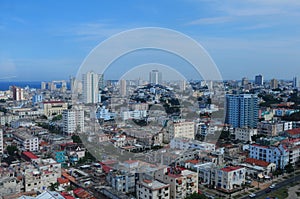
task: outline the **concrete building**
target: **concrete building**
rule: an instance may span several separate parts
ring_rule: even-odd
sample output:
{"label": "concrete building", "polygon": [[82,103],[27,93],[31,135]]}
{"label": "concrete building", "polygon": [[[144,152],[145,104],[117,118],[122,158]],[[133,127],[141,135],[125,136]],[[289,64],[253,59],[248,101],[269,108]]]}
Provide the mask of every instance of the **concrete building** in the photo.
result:
{"label": "concrete building", "polygon": [[66,110],[64,110],[62,114],[63,122],[63,132],[68,135],[72,135],[74,132],[78,132],[79,133],[84,131],[84,110],[79,107],[78,108],[74,108]]}
{"label": "concrete building", "polygon": [[27,167],[24,171],[24,184],[25,192],[28,191],[41,191],[39,192],[45,191],[53,182],[53,184],[57,182],[57,178],[61,178],[61,164],[57,162],[50,158],[48,159],[42,159],[40,163],[33,164],[32,166],[27,166]]}
{"label": "concrete building", "polygon": [[157,170],[155,173],[155,179],[164,183],[170,185],[170,198],[184,198],[193,193],[198,192],[198,173],[187,170],[181,170],[177,168],[171,167],[165,167],[165,168]]}
{"label": "concrete building", "polygon": [[215,151],[215,144],[204,142],[203,142],[196,140],[186,138],[182,138],[180,136],[179,138],[175,138],[171,140],[170,144],[170,148],[176,149],[187,150],[191,150],[196,149],[198,150],[210,152]]}
{"label": "concrete building", "polygon": [[253,141],[252,138],[253,135],[257,135],[257,129],[249,128],[236,128],[234,132],[235,135],[235,139],[238,140],[246,142],[251,142]]}
{"label": "concrete building", "polygon": [[256,95],[248,94],[243,94],[235,95],[229,94],[227,95],[226,96],[226,112],[225,123],[232,125],[232,127],[236,128],[247,127],[251,128],[255,128],[257,127],[258,117],[258,98]]}
{"label": "concrete building", "polygon": [[66,198],[70,199],[74,199],[75,198],[67,194],[67,197],[64,197],[65,193],[64,195],[59,193],[60,192],[46,190],[45,192],[44,190],[44,192],[40,194],[35,197],[29,196],[31,197],[27,196],[22,196],[17,199],[66,199]]}
{"label": "concrete building", "polygon": [[39,151],[39,138],[35,136],[33,136],[29,133],[27,132],[20,131],[13,133],[13,137],[16,142],[17,142],[20,149],[20,150],[25,151]]}
{"label": "concrete building", "polygon": [[24,92],[23,88],[18,87],[14,86],[12,88],[13,96],[13,100],[18,101],[20,101],[25,100],[24,96]]}
{"label": "concrete building", "polygon": [[87,72],[87,73],[82,75],[83,89],[83,102],[86,103],[98,103],[99,97],[99,75],[93,72]]}
{"label": "concrete building", "polygon": [[145,110],[135,110],[133,111],[122,111],[120,114],[123,121],[133,119],[139,120],[140,119],[146,118],[147,114],[147,111]]}
{"label": "concrete building", "polygon": [[276,79],[271,79],[270,84],[270,88],[273,89],[277,89],[278,87],[278,80]]}
{"label": "concrete building", "polygon": [[42,103],[44,104],[43,105],[44,115],[48,117],[51,117],[62,114],[63,110],[67,110],[68,108],[68,104],[66,102],[60,101],[46,101]]}
{"label": "concrete building", "polygon": [[170,197],[170,185],[168,184],[163,183],[156,180],[149,180],[143,179],[145,180],[140,180],[137,182],[136,189],[136,193],[137,199],[150,199],[148,198],[155,199],[169,199]]}
{"label": "concrete building", "polygon": [[232,192],[236,190],[241,189],[242,186],[245,182],[246,170],[244,167],[236,166],[231,166],[227,167],[219,168],[213,163],[209,162],[210,163],[205,163],[201,165],[197,165],[197,169],[199,174],[199,181],[201,184],[205,184],[211,186],[216,189],[221,190],[225,192]]}
{"label": "concrete building", "polygon": [[261,121],[263,122],[259,122],[257,126],[257,132],[258,134],[262,134],[270,137],[279,135],[279,133],[292,129],[292,122],[283,122],[265,121]]}
{"label": "concrete building", "polygon": [[269,139],[264,139],[257,141],[259,142],[255,144],[251,144],[249,148],[249,157],[254,159],[261,160],[272,163],[275,163],[277,168],[279,168],[284,169],[284,168],[289,162],[289,153],[288,149],[281,144],[278,145],[276,141],[273,141]]}
{"label": "concrete building", "polygon": [[194,139],[195,137],[195,131],[194,122],[180,121],[173,121],[175,122],[171,123],[168,129],[168,131],[170,136],[170,140],[174,138],[178,138],[181,137],[185,138]]}
{"label": "concrete building", "polygon": [[122,79],[120,81],[120,94],[122,97],[126,96],[127,92],[127,84],[126,80]]}
{"label": "concrete building", "polygon": [[120,192],[127,193],[134,193],[135,191],[136,185],[135,181],[136,177],[135,173],[132,173],[128,171],[122,170],[123,171],[113,170],[106,175],[106,179],[109,185],[114,189]]}
{"label": "concrete building", "polygon": [[161,84],[162,82],[162,73],[157,70],[152,70],[149,74],[149,82],[153,84]]}

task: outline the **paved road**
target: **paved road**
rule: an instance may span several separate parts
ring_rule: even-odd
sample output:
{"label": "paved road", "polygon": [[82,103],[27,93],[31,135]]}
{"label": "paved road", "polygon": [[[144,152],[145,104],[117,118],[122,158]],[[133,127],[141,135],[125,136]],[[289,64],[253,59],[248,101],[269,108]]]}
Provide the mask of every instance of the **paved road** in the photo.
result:
{"label": "paved road", "polygon": [[[276,183],[276,185],[275,189],[278,189],[291,183],[295,181],[296,182],[300,180],[300,175],[295,175],[295,178],[293,177],[290,178],[280,182]],[[256,195],[256,197],[260,197],[265,195],[267,196],[272,194],[272,192],[266,193],[266,190],[269,188],[265,189],[255,193]],[[241,199],[247,199],[251,197],[247,196]]]}

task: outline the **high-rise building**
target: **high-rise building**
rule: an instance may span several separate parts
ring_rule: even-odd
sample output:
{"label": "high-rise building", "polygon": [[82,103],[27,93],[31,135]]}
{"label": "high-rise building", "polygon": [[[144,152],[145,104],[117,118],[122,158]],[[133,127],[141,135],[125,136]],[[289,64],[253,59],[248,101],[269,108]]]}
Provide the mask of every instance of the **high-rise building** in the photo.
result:
{"label": "high-rise building", "polygon": [[162,73],[157,70],[152,70],[149,74],[149,82],[155,84],[161,84],[162,82]]}
{"label": "high-rise building", "polygon": [[293,88],[299,88],[300,86],[300,81],[296,76],[294,77],[293,78]]}
{"label": "high-rise building", "polygon": [[278,87],[278,80],[276,79],[271,79],[270,84],[271,89],[277,89]]}
{"label": "high-rise building", "polygon": [[103,90],[105,88],[104,75],[105,74],[99,74],[99,80],[98,84],[100,85],[98,85],[100,90],[101,88]]}
{"label": "high-rise building", "polygon": [[256,75],[255,78],[255,85],[259,86],[263,86],[263,77],[260,73],[259,75]]}
{"label": "high-rise building", "polygon": [[99,78],[98,74],[95,73],[91,71],[92,72],[88,72],[85,74],[83,74],[83,99],[84,103],[98,103],[99,89]]}
{"label": "high-rise building", "polygon": [[126,96],[127,92],[127,87],[126,80],[122,79],[121,81],[120,79],[120,92],[121,96]]}
{"label": "high-rise building", "polygon": [[84,112],[82,109],[78,108],[71,108],[73,109],[65,110],[64,110],[62,114],[63,118],[63,132],[68,135],[72,135],[75,132],[82,132],[84,129]]}
{"label": "high-rise building", "polygon": [[258,98],[256,95],[250,94],[244,94],[234,95],[230,94],[232,95],[226,95],[226,116],[225,120],[226,123],[231,125],[235,128],[242,128],[244,127],[255,128],[257,127],[258,117]]}
{"label": "high-rise building", "polygon": [[14,86],[12,87],[13,95],[13,100],[19,101],[24,100],[24,92],[23,88],[18,87]]}
{"label": "high-rise building", "polygon": [[41,89],[43,90],[47,89],[47,82],[41,82]]}

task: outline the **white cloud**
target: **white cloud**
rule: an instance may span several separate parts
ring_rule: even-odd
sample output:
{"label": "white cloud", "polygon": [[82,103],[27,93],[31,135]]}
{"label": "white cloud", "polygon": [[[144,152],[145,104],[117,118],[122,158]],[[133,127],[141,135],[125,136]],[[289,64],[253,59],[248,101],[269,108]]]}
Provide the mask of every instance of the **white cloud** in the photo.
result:
{"label": "white cloud", "polygon": [[231,21],[232,19],[231,17],[223,16],[222,17],[218,17],[202,18],[198,19],[187,23],[187,25],[193,25],[210,24],[214,24],[225,23]]}

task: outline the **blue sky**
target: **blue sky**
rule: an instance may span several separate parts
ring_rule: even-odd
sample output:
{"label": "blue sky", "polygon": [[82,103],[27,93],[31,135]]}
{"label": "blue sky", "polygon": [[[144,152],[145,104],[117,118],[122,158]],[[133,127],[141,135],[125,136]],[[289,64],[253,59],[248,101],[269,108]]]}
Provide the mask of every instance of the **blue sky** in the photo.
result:
{"label": "blue sky", "polygon": [[230,0],[225,2],[220,0],[162,0],[144,1],[140,0],[122,1],[73,1],[69,0],[55,1],[46,0],[42,1],[22,1],[0,0],[0,80],[16,81],[66,79],[71,75],[75,75],[83,60],[95,46],[112,35],[128,29],[152,26],[174,29],[191,37],[200,43],[208,52],[217,65],[224,79],[240,79],[245,76],[252,80],[256,74],[263,74],[266,79],[276,78],[281,79],[290,79],[294,76],[300,74],[300,0]]}

